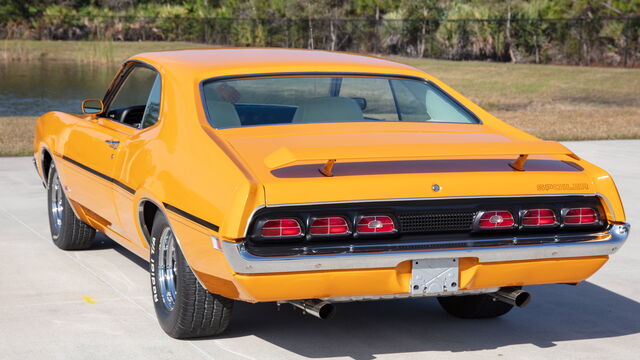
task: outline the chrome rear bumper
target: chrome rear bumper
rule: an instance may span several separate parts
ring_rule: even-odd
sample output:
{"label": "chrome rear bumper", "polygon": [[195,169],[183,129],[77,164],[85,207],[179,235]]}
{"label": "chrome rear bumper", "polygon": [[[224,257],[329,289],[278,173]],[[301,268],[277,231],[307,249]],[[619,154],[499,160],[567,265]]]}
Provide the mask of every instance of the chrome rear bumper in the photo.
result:
{"label": "chrome rear bumper", "polygon": [[222,249],[229,264],[236,273],[251,274],[330,270],[366,269],[375,268],[393,268],[403,261],[419,259],[462,258],[466,257],[477,258],[481,262],[515,261],[557,258],[565,258],[607,255],[615,253],[624,243],[628,236],[630,228],[629,223],[613,224],[607,231],[595,234],[596,240],[576,242],[548,243],[532,245],[520,245],[493,247],[462,248],[420,251],[386,252],[322,255],[309,255],[278,257],[266,257],[254,256],[248,252],[242,243],[237,243],[222,241]]}

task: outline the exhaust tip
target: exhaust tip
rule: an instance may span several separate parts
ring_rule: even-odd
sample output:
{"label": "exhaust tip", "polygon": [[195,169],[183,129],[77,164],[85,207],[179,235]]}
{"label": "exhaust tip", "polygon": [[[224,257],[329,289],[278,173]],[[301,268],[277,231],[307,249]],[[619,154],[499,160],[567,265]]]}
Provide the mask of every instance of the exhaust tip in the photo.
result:
{"label": "exhaust tip", "polygon": [[325,302],[327,303],[322,304],[318,310],[318,317],[321,319],[326,320],[332,318],[335,314],[335,306],[331,303]]}
{"label": "exhaust tip", "polygon": [[514,300],[515,306],[519,307],[523,307],[527,306],[530,302],[531,301],[531,297],[530,293],[526,292],[527,291],[520,290],[520,292],[516,295]]}
{"label": "exhaust tip", "polygon": [[309,299],[305,300],[296,300],[284,301],[284,303],[288,303],[295,307],[303,310],[303,313],[309,314],[324,320],[329,319],[335,314],[335,307],[332,303],[325,301],[317,299]]}
{"label": "exhaust tip", "polygon": [[523,307],[527,306],[530,302],[532,297],[528,292],[521,289],[517,287],[507,287],[501,289],[495,293],[489,294],[495,299],[517,307]]}

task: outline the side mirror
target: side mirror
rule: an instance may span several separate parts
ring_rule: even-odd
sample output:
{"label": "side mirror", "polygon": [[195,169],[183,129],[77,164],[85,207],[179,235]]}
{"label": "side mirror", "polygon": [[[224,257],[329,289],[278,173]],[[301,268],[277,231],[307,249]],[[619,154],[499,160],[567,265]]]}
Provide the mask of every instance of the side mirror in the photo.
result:
{"label": "side mirror", "polygon": [[102,113],[104,109],[104,105],[101,99],[86,99],[82,101],[82,113],[84,114],[91,115],[98,114]]}

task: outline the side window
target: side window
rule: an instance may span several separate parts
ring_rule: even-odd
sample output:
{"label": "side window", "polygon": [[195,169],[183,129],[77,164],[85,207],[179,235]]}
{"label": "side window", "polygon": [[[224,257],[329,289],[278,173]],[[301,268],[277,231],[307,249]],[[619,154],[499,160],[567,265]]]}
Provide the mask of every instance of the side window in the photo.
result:
{"label": "side window", "polygon": [[426,92],[426,102],[428,114],[432,122],[466,123],[474,123],[473,119],[450,99],[435,88],[429,88]]}
{"label": "side window", "polygon": [[[135,127],[141,127],[146,111],[148,103],[151,102],[153,96],[152,91],[156,82],[157,74],[154,70],[141,66],[135,66],[129,73],[112,100],[106,113],[106,117],[119,122]],[[157,121],[157,110],[155,111],[149,111],[151,120],[154,112],[156,114],[156,118],[154,122]],[[157,91],[159,96],[160,89],[158,85]],[[156,104],[159,106],[159,99]]]}
{"label": "side window", "polygon": [[388,121],[398,121],[398,118],[389,82],[385,79],[360,78],[356,77],[346,77],[342,79],[340,91],[340,96],[352,98],[358,102],[362,108],[364,117],[369,118]]}
{"label": "side window", "polygon": [[145,128],[155,124],[158,120],[160,107],[161,91],[161,80],[159,75],[157,74],[152,88],[151,93],[147,101],[145,111],[143,115],[142,122],[140,127]]}
{"label": "side window", "polygon": [[390,80],[394,89],[401,115],[403,121],[422,121],[452,123],[464,123],[469,124],[478,123],[475,119],[441,91],[431,85],[418,82],[411,80]]}
{"label": "side window", "polygon": [[415,81],[407,82],[400,80],[390,80],[393,88],[400,113],[401,113],[402,121],[419,122],[429,121],[430,119],[425,102],[421,100],[424,99],[425,93],[423,84],[418,84],[418,86],[412,86]]}

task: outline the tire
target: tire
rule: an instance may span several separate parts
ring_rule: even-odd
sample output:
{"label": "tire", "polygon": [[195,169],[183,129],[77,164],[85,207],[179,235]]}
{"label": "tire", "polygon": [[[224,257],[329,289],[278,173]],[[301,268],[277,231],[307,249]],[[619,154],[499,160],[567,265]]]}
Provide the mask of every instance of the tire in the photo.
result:
{"label": "tire", "polygon": [[95,237],[96,231],[76,216],[64,192],[55,166],[51,164],[47,181],[48,185],[48,211],[50,228],[53,242],[56,246],[64,250],[84,250],[90,248]]}
{"label": "tire", "polygon": [[452,296],[444,297],[438,297],[438,301],[445,311],[456,317],[467,319],[472,319],[493,318],[501,316],[509,312],[514,306],[500,301],[499,301],[488,295],[481,295]]}
{"label": "tire", "polygon": [[158,211],[153,222],[150,249],[150,272],[152,293],[156,314],[161,327],[169,336],[179,339],[213,336],[221,334],[229,326],[233,304],[233,300],[211,293],[200,284],[187,263],[182,253],[174,234],[165,217]]}

